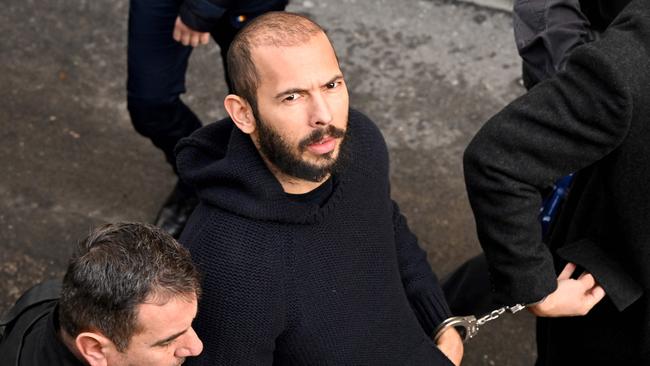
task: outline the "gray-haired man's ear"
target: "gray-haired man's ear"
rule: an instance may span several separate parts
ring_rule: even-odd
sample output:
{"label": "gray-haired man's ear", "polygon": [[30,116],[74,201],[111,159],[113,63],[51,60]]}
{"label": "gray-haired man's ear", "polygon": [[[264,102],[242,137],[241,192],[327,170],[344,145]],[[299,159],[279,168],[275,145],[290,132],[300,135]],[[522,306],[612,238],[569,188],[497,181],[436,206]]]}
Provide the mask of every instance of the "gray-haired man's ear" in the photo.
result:
{"label": "gray-haired man's ear", "polygon": [[91,366],[108,366],[108,361],[106,355],[106,353],[110,347],[114,347],[113,342],[101,334],[92,332],[83,332],[78,335],[75,340],[75,344],[78,352],[83,359]]}

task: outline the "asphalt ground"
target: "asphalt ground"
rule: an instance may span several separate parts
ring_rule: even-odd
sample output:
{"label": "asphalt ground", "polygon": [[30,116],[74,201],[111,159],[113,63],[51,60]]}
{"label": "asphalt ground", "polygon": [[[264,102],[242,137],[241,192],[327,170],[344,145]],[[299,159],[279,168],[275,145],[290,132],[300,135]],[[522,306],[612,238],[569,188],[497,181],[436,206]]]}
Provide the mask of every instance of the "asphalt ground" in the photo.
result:
{"label": "asphalt ground", "polygon": [[[133,130],[125,107],[126,53],[128,1],[48,0],[8,1],[0,15],[0,89],[2,94],[0,112],[0,255],[0,311],[6,309],[28,287],[44,279],[62,275],[73,244],[97,224],[117,220],[151,221],[176,180],[160,152]],[[327,30],[340,58],[351,96],[351,104],[375,120],[385,135],[391,154],[392,193],[428,254],[432,269],[442,277],[480,251],[464,187],[461,160],[463,149],[481,125],[507,103],[524,92],[519,83],[520,63],[514,47],[510,13],[471,4],[438,0],[419,1],[341,0],[333,1],[293,1],[288,10],[309,14]],[[524,311],[515,315],[506,315],[482,328],[478,336],[466,344],[465,365],[531,365],[534,361],[534,319]],[[193,51],[187,82],[189,92],[182,97],[207,124],[226,115],[221,103],[226,92],[217,45],[212,44]]]}

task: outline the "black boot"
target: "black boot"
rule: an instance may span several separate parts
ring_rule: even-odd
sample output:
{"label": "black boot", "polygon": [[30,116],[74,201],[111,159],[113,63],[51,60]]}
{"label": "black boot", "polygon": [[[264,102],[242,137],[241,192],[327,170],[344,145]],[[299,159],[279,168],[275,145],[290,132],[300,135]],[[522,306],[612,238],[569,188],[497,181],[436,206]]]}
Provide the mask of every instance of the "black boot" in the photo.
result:
{"label": "black boot", "polygon": [[158,213],[157,217],[154,224],[166,231],[175,238],[178,239],[189,217],[198,203],[198,198],[192,189],[180,181],[176,185]]}

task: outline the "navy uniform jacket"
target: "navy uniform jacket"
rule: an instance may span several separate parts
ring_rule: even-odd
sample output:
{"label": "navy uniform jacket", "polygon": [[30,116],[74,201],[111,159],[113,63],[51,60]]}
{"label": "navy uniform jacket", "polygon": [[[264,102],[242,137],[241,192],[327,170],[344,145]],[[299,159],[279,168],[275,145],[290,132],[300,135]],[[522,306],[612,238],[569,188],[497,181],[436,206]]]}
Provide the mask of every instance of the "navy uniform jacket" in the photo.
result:
{"label": "navy uniform jacket", "polygon": [[194,30],[205,32],[210,31],[214,25],[227,11],[249,13],[264,12],[271,8],[276,8],[278,4],[287,4],[289,0],[184,0],[179,11],[182,21],[189,27]]}

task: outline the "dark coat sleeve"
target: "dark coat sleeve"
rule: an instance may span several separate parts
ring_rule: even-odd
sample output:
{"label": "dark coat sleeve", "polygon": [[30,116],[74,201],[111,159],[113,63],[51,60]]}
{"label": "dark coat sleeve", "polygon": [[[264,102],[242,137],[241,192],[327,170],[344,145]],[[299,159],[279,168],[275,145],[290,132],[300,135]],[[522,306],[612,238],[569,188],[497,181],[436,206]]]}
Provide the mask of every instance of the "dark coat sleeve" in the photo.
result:
{"label": "dark coat sleeve", "polygon": [[179,12],[182,21],[191,29],[202,32],[207,32],[211,30],[219,19],[221,18],[227,9],[223,3],[225,1],[203,0],[185,0],[181,5]]}
{"label": "dark coat sleeve", "polygon": [[[274,10],[283,10],[286,6],[289,0],[239,0],[235,1],[223,0],[183,0],[179,10],[179,14],[183,22],[189,27],[194,30],[204,32],[210,32],[227,11],[232,12],[236,12],[240,15],[245,15],[245,18],[249,20],[263,13]],[[248,22],[246,21],[238,21],[230,25],[239,29]]]}
{"label": "dark coat sleeve", "polygon": [[631,119],[632,97],[616,63],[612,61],[595,46],[595,42],[576,49],[570,56],[566,71],[539,85],[509,105],[487,122],[470,143],[464,154],[464,169],[467,191],[475,217],[479,239],[490,264],[490,271],[496,292],[496,300],[502,304],[529,303],[539,300],[556,289],[556,275],[551,254],[541,240],[541,229],[537,218],[541,202],[540,191],[559,178],[593,164],[616,148],[627,134]]}
{"label": "dark coat sleeve", "polygon": [[417,238],[408,227],[406,219],[400,212],[398,205],[393,201],[393,220],[398,261],[402,283],[412,308],[426,334],[433,336],[433,331],[442,321],[452,316],[439,283],[428,262],[426,252],[419,247]]}

